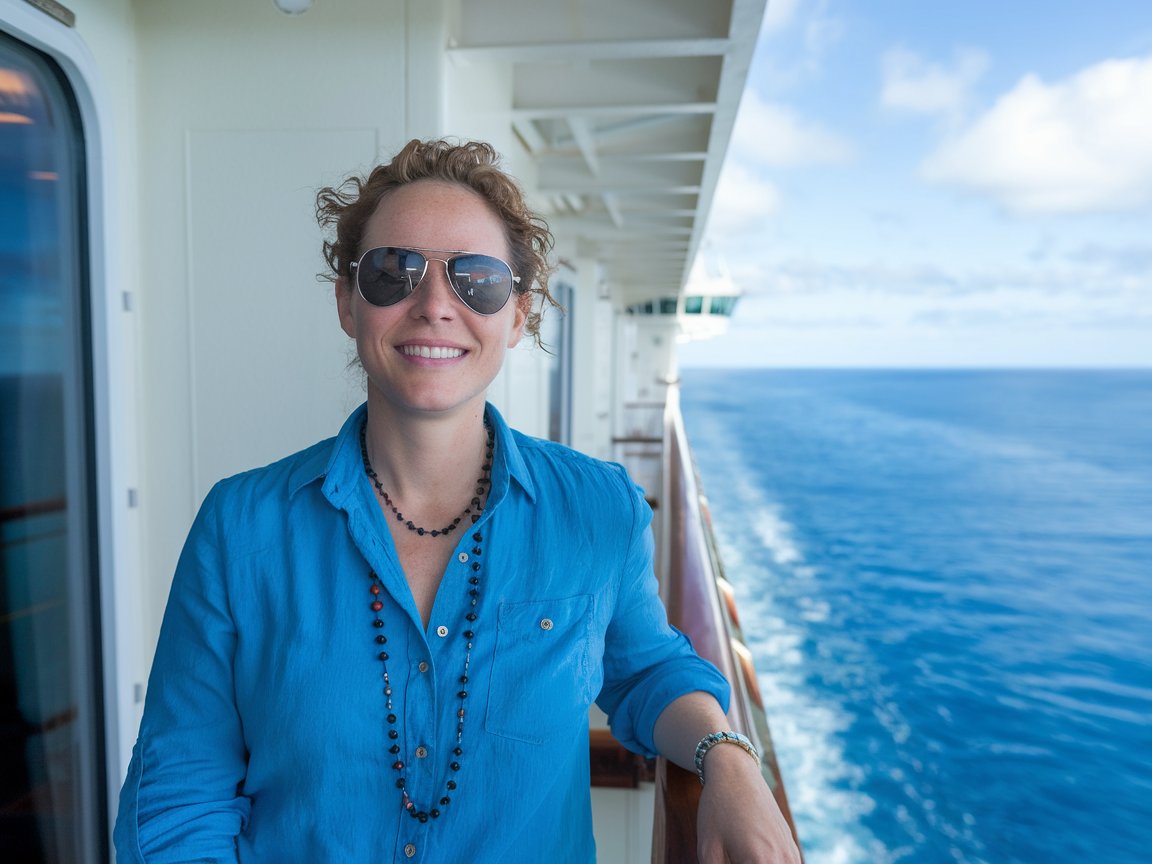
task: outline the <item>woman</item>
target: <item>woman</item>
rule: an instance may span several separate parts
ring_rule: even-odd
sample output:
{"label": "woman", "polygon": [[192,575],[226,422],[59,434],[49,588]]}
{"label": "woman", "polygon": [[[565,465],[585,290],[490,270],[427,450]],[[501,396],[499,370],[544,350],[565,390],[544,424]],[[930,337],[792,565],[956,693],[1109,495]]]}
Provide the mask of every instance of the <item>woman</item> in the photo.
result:
{"label": "woman", "polygon": [[154,663],[140,734],[123,791],[115,835],[120,861],[256,861],[588,862],[595,859],[589,799],[587,713],[593,699],[608,713],[615,737],[639,753],[662,753],[688,769],[701,759],[700,854],[704,861],[798,861],[794,845],[744,740],[724,736],[727,682],[667,624],[653,577],[649,509],[622,469],[510,430],[484,397],[508,350],[538,326],[533,293],[548,301],[546,257],[552,238],[486,144],[413,141],[387,165],[318,196],[318,215],[337,235],[326,247],[342,329],[354,340],[367,382],[367,400],[335,437],[270,466],[217,483],[201,508],[178,565]]}

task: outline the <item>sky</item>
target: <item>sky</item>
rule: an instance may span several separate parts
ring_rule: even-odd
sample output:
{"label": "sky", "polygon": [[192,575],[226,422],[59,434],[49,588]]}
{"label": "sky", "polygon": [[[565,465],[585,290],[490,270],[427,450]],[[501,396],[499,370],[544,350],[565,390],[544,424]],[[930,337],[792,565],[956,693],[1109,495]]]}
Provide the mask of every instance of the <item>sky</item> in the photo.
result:
{"label": "sky", "polygon": [[701,248],[713,262],[723,261],[743,295],[725,336],[680,346],[682,366],[895,367],[1152,367],[1152,3],[1145,0],[935,0],[770,0]]}

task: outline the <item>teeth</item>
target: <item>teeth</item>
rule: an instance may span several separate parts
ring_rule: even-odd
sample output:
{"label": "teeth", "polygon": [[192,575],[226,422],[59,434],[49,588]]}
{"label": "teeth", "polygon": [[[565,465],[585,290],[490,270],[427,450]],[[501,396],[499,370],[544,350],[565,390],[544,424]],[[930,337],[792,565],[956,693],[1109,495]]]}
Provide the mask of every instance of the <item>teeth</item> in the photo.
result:
{"label": "teeth", "polygon": [[462,349],[436,346],[432,347],[426,346],[404,345],[400,349],[403,354],[410,356],[415,356],[428,359],[451,359],[461,356],[464,352]]}

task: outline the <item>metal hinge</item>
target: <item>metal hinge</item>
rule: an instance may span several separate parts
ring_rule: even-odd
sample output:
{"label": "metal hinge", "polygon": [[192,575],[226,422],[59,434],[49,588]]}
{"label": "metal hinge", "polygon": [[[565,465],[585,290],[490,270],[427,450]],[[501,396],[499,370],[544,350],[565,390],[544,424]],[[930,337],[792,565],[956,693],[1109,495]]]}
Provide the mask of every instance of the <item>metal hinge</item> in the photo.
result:
{"label": "metal hinge", "polygon": [[63,5],[55,0],[26,0],[27,3],[52,17],[61,23],[69,27],[75,27],[75,13]]}

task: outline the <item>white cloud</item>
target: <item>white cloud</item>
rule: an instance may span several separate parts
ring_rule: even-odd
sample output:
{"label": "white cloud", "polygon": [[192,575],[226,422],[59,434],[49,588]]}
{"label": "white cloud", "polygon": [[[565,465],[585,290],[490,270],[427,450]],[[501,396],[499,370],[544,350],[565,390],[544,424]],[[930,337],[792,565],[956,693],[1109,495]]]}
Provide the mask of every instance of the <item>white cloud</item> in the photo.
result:
{"label": "white cloud", "polygon": [[763,176],[767,170],[782,167],[845,161],[851,154],[851,147],[844,139],[800,118],[786,106],[766,102],[749,89],[740,107],[727,159],[718,182],[709,223],[709,235],[719,246],[728,235],[743,235],[758,228],[779,210],[781,198],[778,188]]}
{"label": "white cloud", "polygon": [[1086,298],[1152,311],[1152,272],[1138,260],[1121,259],[1122,249],[1093,248],[1087,258],[1079,251],[1047,264],[1022,262],[980,263],[949,265],[931,261],[838,261],[807,257],[795,257],[766,264],[762,250],[742,246],[728,251],[728,265],[734,281],[750,294],[764,292],[777,299],[786,294],[816,297],[836,294],[867,297],[869,302],[899,303],[902,298],[955,298],[975,296],[989,297],[1015,291],[1031,296],[1038,306],[1053,302],[1056,297]]}
{"label": "white cloud", "polygon": [[1111,60],[1094,65],[1061,82],[1047,84],[1034,75],[1027,76],[976,121],[947,140],[922,166],[922,176],[931,181],[964,186],[990,196],[1007,209],[1020,213],[1075,213],[1123,210],[1152,204],[1152,56],[1143,59]]}
{"label": "white cloud", "polygon": [[769,0],[759,33],[756,53],[753,63],[753,75],[763,82],[775,92],[791,91],[802,83],[821,77],[827,60],[837,46],[844,38],[848,28],[843,20],[829,11],[830,0]]}
{"label": "white cloud", "polygon": [[823,60],[844,38],[847,28],[843,20],[829,13],[827,0],[824,0],[817,5],[805,25],[803,42],[809,66],[816,69],[823,64]]}
{"label": "white cloud", "polygon": [[926,61],[910,51],[895,48],[883,56],[883,83],[880,102],[886,107],[958,118],[968,101],[971,89],[988,68],[988,58],[984,53],[970,50],[958,53],[952,66],[948,67]]}
{"label": "white cloud", "polygon": [[775,33],[786,29],[793,19],[799,0],[770,0],[766,8],[762,25],[761,34]]}
{"label": "white cloud", "polygon": [[762,166],[779,167],[844,161],[850,157],[852,148],[846,140],[814,123],[806,122],[786,106],[766,102],[753,91],[748,90],[741,104],[732,136],[731,146],[734,157]]}
{"label": "white cloud", "polygon": [[729,160],[725,165],[718,181],[708,226],[708,235],[716,239],[757,230],[768,219],[774,215],[780,204],[780,194],[772,183],[759,177],[739,163]]}

